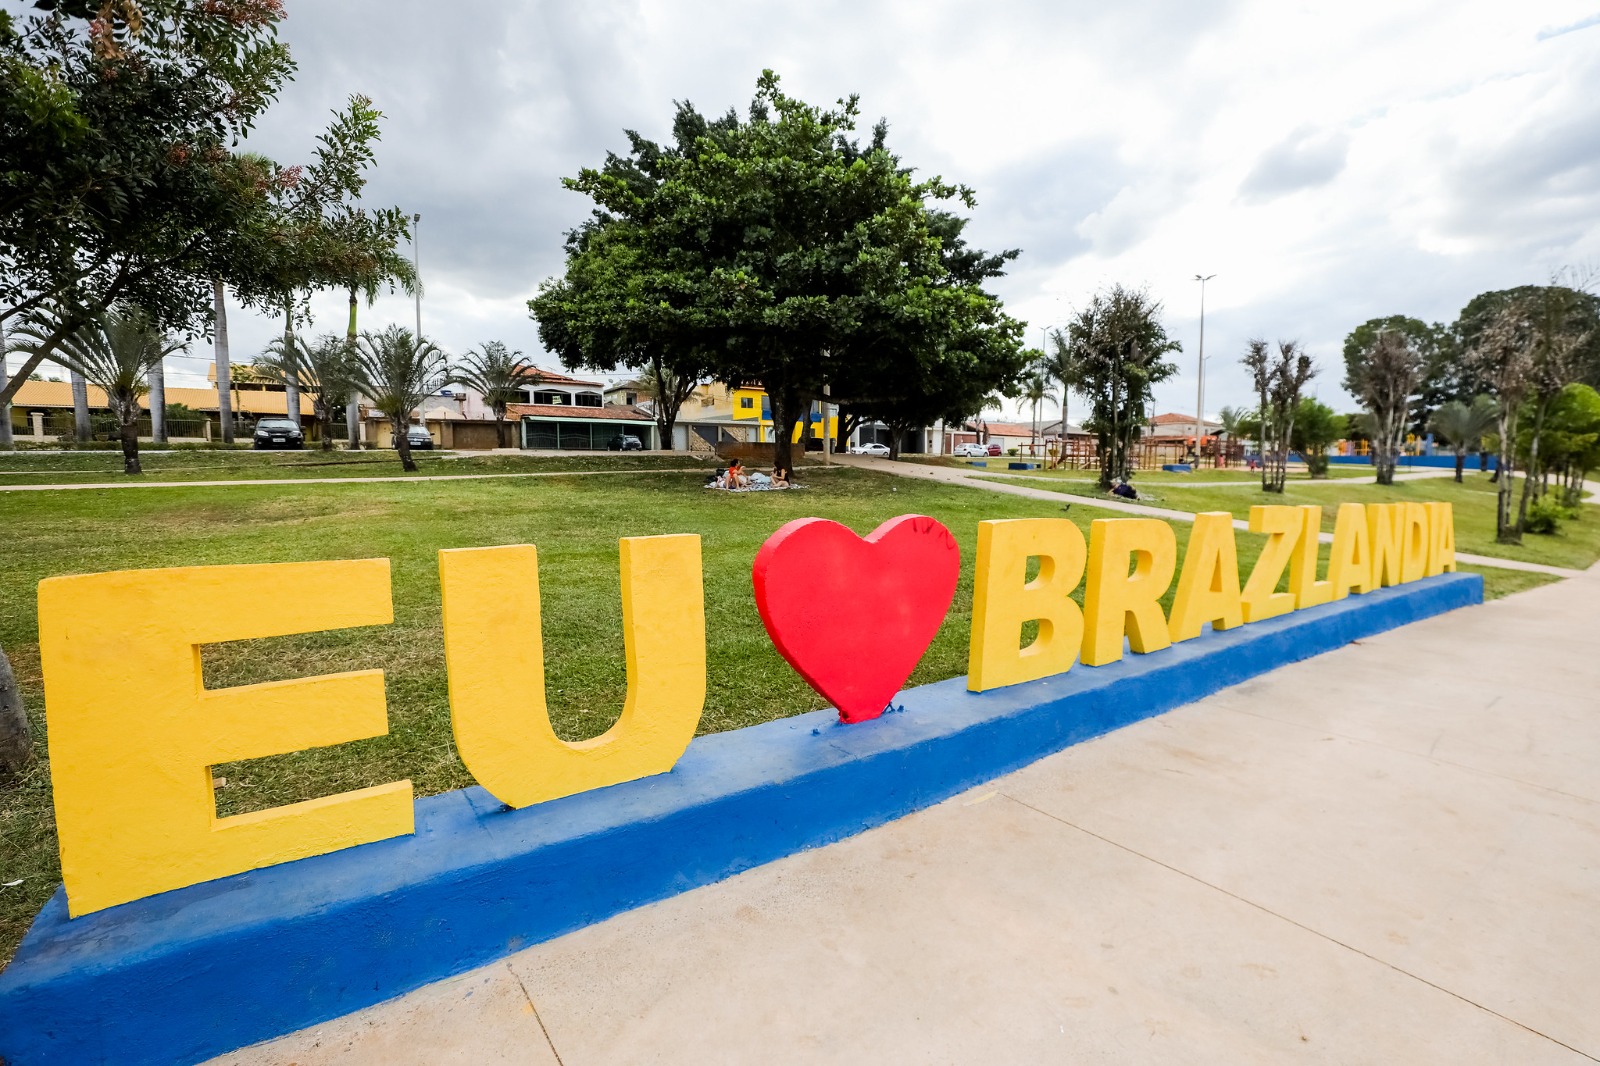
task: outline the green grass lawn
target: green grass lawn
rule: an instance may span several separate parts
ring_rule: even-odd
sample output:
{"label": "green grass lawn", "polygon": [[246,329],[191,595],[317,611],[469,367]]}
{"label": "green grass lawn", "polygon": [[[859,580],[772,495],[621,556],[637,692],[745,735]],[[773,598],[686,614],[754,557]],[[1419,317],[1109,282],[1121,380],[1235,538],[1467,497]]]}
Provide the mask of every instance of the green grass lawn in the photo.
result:
{"label": "green grass lawn", "polygon": [[153,482],[346,477],[397,477],[613,470],[711,468],[715,462],[683,454],[673,456],[608,453],[576,453],[564,456],[419,452],[412,453],[419,466],[418,475],[405,474],[395,451],[325,452],[318,450],[266,452],[243,450],[184,450],[142,456],[143,476],[133,478],[123,474],[120,453],[101,451],[34,451],[0,454],[0,485],[27,485],[149,481]]}
{"label": "green grass lawn", "polygon": [[[753,605],[749,567],[758,548],[784,521],[813,514],[838,520],[864,534],[890,517],[913,512],[935,516],[950,528],[963,548],[962,578],[949,616],[910,682],[918,685],[965,674],[977,522],[987,518],[1061,516],[1057,504],[851,470],[805,471],[806,491],[739,495],[703,491],[699,474],[652,473],[428,483],[176,488],[149,492],[92,490],[52,493],[0,493],[0,528],[6,531],[6,551],[0,555],[0,644],[10,655],[39,736],[42,702],[35,608],[36,583],[53,575],[164,566],[386,557],[393,561],[394,625],[211,646],[204,654],[208,686],[235,685],[376,666],[386,672],[390,733],[380,738],[217,768],[219,810],[226,815],[409,777],[421,795],[471,784],[451,742],[443,658],[436,551],[443,548],[534,542],[538,547],[549,704],[558,734],[570,740],[598,735],[618,717],[625,691],[617,562],[618,537],[693,532],[703,537],[709,684],[701,732],[733,729],[817,708],[823,703],[774,651]],[[0,889],[0,960],[7,960],[30,920],[59,882],[46,758],[41,758],[19,781],[0,785],[0,883],[23,879],[20,887]],[[1540,584],[1539,575],[1489,574],[1491,595]],[[838,625],[871,627],[870,604],[840,604]],[[1263,538],[1239,535],[1241,568],[1252,566]],[[1075,503],[1067,516],[1081,526],[1112,513]],[[272,612],[270,603],[238,603],[240,613]],[[1175,523],[1181,552],[1189,527]]]}

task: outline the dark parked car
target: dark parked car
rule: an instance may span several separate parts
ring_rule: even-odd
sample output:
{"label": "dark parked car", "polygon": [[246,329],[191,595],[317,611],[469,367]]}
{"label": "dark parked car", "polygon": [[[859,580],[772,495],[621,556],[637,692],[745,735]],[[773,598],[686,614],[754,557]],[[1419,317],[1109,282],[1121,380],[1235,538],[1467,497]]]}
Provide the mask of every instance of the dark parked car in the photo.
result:
{"label": "dark parked car", "polygon": [[407,430],[406,437],[410,450],[433,450],[434,442],[428,430],[422,426],[412,425]]}
{"label": "dark parked car", "polygon": [[619,434],[610,438],[607,446],[609,450],[619,450],[623,451],[644,449],[644,444],[639,437],[628,434]]}
{"label": "dark parked car", "polygon": [[257,422],[253,438],[253,448],[258,449],[279,448],[298,449],[304,447],[304,434],[302,428],[294,419],[285,418],[262,418]]}

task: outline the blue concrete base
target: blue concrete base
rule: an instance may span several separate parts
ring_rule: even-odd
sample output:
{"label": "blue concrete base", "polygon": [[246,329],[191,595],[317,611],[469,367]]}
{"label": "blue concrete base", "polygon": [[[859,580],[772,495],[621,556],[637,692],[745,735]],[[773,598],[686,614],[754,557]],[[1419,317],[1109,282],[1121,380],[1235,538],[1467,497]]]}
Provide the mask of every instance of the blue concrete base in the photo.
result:
{"label": "blue concrete base", "polygon": [[354,1011],[617,914],[885,823],[1070,746],[1356,639],[1482,600],[1482,580],[1474,575],[1446,575],[1185,642],[1165,651],[976,696],[958,679],[906,691],[900,708],[873,722],[841,727],[832,712],[819,712],[696,739],[673,772],[511,812],[477,787],[416,801],[416,834],[197,885],[70,920],[60,892],[45,906],[0,982],[0,1058],[12,1066],[47,1063],[187,1064]]}
{"label": "blue concrete base", "polygon": [[1193,468],[1191,464],[1183,463],[1179,464],[1166,464],[1161,467],[1164,472],[1181,473],[1193,473]]}
{"label": "blue concrete base", "polygon": [[1025,462],[1013,461],[1008,463],[1009,469],[1016,470],[1030,470],[1039,469],[1040,464],[1032,462]]}

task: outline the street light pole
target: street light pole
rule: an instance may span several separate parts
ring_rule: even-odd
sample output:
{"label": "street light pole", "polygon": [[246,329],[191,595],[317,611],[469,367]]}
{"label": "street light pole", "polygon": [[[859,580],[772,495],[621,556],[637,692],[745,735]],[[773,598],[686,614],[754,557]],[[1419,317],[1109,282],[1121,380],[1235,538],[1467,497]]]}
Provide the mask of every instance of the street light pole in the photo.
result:
{"label": "street light pole", "polygon": [[414,258],[414,273],[416,277],[415,299],[416,319],[416,339],[420,343],[422,337],[421,302],[420,251],[419,247],[420,213],[414,213],[412,239]]}
{"label": "street light pole", "polygon": [[1202,276],[1197,274],[1194,279],[1201,283],[1201,300],[1199,346],[1197,361],[1197,403],[1195,425],[1195,449],[1197,461],[1199,459],[1203,440],[1204,370],[1204,359],[1205,284],[1217,275]]}

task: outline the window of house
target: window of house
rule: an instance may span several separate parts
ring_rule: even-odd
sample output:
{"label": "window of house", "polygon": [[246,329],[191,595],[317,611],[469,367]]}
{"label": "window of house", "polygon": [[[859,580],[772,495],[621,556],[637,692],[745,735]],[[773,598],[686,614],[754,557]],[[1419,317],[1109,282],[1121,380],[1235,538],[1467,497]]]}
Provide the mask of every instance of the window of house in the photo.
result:
{"label": "window of house", "polygon": [[754,405],[754,401],[752,397],[741,397],[740,402],[741,409],[753,409]]}

